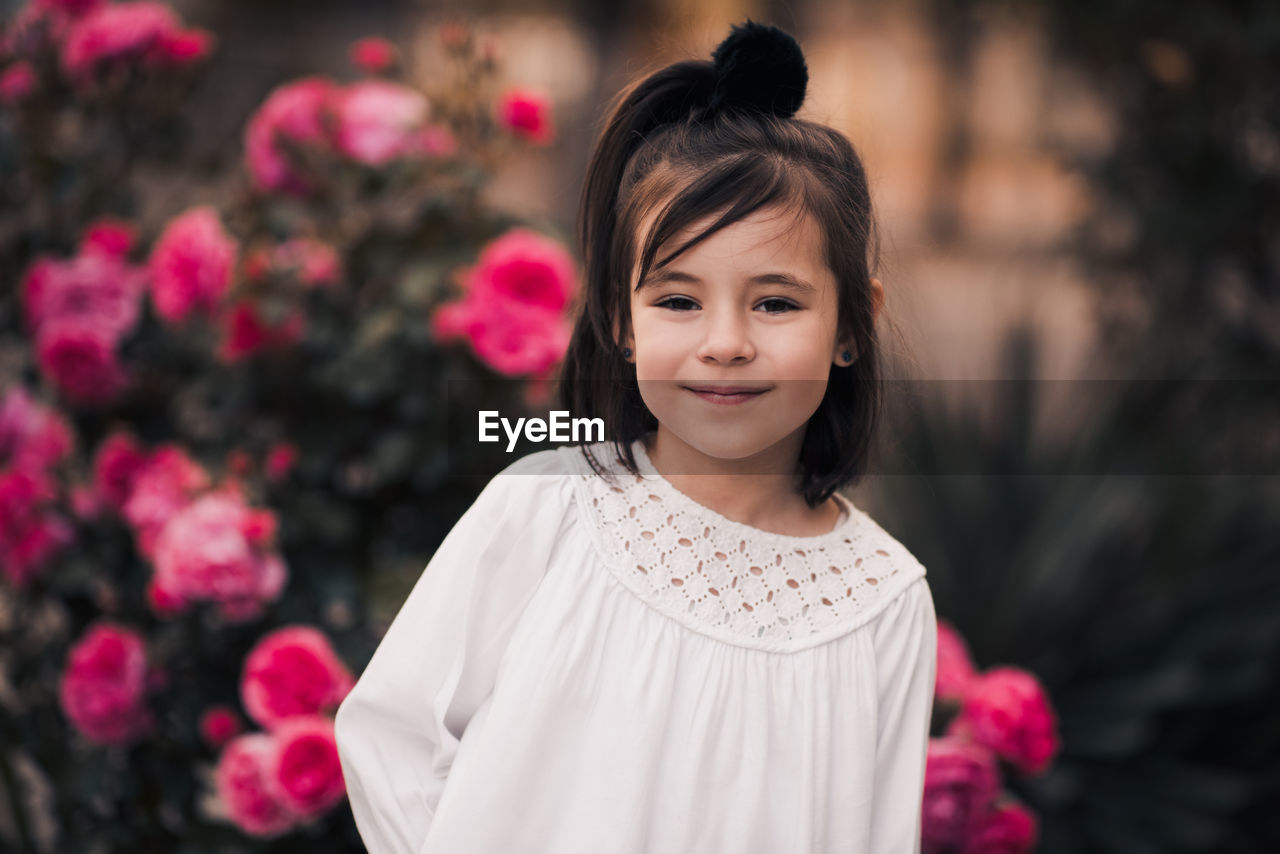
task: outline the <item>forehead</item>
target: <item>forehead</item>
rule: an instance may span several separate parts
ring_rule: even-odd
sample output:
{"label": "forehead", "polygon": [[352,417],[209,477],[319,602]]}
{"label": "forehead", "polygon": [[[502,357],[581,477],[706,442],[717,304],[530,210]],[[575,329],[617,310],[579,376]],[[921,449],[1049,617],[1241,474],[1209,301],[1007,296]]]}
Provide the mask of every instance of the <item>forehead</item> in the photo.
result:
{"label": "forehead", "polygon": [[[759,209],[718,229],[681,253],[669,262],[673,265],[696,263],[700,260],[718,263],[745,264],[770,263],[804,267],[816,271],[826,267],[823,252],[823,231],[813,215],[802,207],[775,205]],[[684,227],[658,247],[653,262],[655,269],[672,253],[713,225],[725,211],[717,211]],[[638,274],[643,246],[660,214],[660,208],[649,212],[641,221],[633,266],[633,275]]]}

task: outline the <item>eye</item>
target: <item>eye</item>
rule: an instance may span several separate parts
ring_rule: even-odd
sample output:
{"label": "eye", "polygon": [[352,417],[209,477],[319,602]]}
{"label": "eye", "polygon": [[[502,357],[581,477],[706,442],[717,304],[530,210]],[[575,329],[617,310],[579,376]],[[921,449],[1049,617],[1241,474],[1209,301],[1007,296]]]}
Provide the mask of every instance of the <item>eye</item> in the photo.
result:
{"label": "eye", "polygon": [[769,298],[759,304],[762,306],[772,304],[780,305],[783,308],[766,311],[772,314],[784,313],[798,309],[798,306],[786,300],[779,298]]}
{"label": "eye", "polygon": [[670,308],[674,311],[684,311],[687,309],[682,309],[672,308],[672,303],[689,303],[690,305],[694,305],[693,301],[687,298],[677,296],[665,299],[655,304],[657,306]]}

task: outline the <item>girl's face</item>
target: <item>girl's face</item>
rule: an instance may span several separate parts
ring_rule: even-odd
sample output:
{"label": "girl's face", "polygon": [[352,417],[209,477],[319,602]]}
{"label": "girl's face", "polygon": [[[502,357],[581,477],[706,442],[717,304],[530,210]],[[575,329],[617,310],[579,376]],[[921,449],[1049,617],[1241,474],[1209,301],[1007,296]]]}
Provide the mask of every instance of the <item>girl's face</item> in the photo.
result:
{"label": "girl's face", "polygon": [[[638,284],[638,261],[631,275],[632,334],[623,341],[631,350],[641,396],[661,427],[688,450],[719,460],[795,461],[807,422],[824,398],[830,365],[849,365],[839,357],[844,349],[855,352],[851,342],[837,341],[837,284],[823,257],[821,229],[808,213],[797,219],[788,211],[767,208],[723,228]],[[745,386],[760,392],[734,404],[696,393],[693,389],[713,385]],[[714,220],[710,217],[674,239],[675,247]],[[657,257],[663,258],[671,247],[661,247]],[[646,234],[651,220],[641,225]]]}

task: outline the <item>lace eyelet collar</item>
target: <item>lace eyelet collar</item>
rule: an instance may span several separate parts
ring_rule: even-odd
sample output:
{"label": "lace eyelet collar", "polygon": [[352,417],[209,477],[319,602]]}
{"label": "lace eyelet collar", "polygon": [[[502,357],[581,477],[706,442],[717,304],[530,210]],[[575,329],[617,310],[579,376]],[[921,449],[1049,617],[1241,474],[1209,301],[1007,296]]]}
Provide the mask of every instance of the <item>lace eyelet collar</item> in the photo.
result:
{"label": "lace eyelet collar", "polygon": [[787,653],[823,642],[860,626],[925,570],[906,549],[845,497],[840,497],[850,514],[829,533],[804,537],[777,534],[729,520],[688,497],[655,472],[642,447],[633,447],[641,474],[631,473],[615,455],[612,441],[585,446],[609,477],[601,477],[589,466],[579,445],[559,448],[569,459],[583,524],[611,575],[654,609],[697,632],[736,645]]}

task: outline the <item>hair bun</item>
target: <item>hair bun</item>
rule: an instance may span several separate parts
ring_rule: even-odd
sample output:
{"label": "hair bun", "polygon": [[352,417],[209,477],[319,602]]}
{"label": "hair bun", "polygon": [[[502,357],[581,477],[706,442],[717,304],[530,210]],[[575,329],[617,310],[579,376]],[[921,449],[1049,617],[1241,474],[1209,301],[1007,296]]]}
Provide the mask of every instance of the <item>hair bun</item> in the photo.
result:
{"label": "hair bun", "polygon": [[707,105],[714,111],[730,105],[742,106],[784,118],[792,118],[804,101],[808,79],[807,68],[802,50],[793,37],[777,27],[756,23],[747,18],[746,24],[734,26],[729,34],[712,53],[716,83]]}

